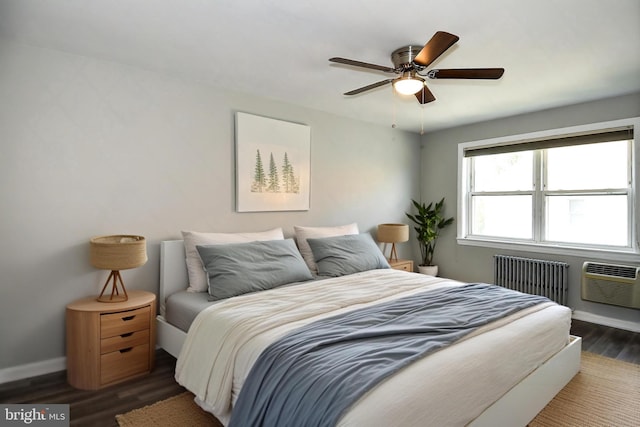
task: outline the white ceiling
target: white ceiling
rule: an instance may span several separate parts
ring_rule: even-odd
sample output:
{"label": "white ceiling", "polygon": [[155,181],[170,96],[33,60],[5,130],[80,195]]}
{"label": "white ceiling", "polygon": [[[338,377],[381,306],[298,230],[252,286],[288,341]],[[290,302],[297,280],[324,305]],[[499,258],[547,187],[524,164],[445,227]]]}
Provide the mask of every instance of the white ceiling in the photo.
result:
{"label": "white ceiling", "polygon": [[[31,44],[142,67],[189,80],[232,89],[374,123],[419,132],[423,123],[425,132],[505,116],[640,91],[640,1],[636,0],[475,0],[145,0],[0,0],[0,36]],[[421,107],[413,97],[394,97],[390,85],[350,98],[341,93],[390,77],[386,74],[328,63],[329,57],[338,56],[392,67],[389,55],[396,48],[409,44],[424,45],[438,29],[458,35],[461,40],[430,66],[434,68],[505,67],[505,75],[498,81],[431,80],[427,82],[437,101]]]}

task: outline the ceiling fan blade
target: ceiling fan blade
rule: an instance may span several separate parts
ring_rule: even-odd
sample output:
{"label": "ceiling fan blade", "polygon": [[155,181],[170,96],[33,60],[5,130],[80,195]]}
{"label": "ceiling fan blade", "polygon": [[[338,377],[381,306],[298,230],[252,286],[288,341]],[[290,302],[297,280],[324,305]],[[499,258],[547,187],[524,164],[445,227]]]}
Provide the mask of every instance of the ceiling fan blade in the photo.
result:
{"label": "ceiling fan blade", "polygon": [[504,68],[474,68],[470,69],[436,69],[430,70],[427,74],[428,77],[434,79],[497,79],[501,78],[504,72]]}
{"label": "ceiling fan blade", "polygon": [[414,59],[413,62],[421,66],[426,67],[432,63],[436,59],[460,39],[458,36],[442,31],[438,31],[434,35],[425,45],[423,48]]}
{"label": "ceiling fan blade", "polygon": [[392,82],[395,79],[387,79],[382,81],[381,81],[350,91],[343,94],[348,96],[352,95],[355,95],[384,85]]}
{"label": "ceiling fan blade", "polygon": [[371,69],[377,70],[379,71],[395,73],[396,71],[395,69],[387,66],[383,66],[349,59],[337,57],[329,58],[329,61],[342,64]]}
{"label": "ceiling fan blade", "polygon": [[415,94],[415,95],[417,99],[420,104],[424,104],[435,101],[436,99],[435,97],[427,87],[428,86],[424,85],[422,90],[416,93]]}

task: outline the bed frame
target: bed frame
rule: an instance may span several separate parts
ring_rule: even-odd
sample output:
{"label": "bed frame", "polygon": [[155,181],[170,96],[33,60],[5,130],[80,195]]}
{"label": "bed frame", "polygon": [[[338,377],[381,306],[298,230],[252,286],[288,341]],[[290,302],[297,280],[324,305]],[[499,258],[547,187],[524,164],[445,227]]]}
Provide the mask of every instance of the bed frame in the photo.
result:
{"label": "bed frame", "polygon": [[[526,426],[580,370],[581,337],[571,336],[570,343],[524,379],[489,407],[477,418],[468,425],[475,427],[491,427],[499,425]],[[165,309],[165,298],[175,292],[187,289],[188,277],[185,260],[185,248],[182,240],[161,241],[160,284],[159,294],[160,306],[160,313],[157,317],[157,345],[177,358],[187,335],[187,333],[168,323],[164,317]]]}

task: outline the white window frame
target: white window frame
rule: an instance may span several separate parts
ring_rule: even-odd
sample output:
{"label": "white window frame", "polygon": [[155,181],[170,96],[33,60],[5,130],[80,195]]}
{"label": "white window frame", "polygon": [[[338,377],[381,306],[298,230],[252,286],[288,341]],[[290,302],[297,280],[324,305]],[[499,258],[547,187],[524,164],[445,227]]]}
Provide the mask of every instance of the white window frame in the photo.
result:
{"label": "white window frame", "polygon": [[[535,132],[468,142],[458,144],[458,164],[457,225],[457,242],[461,245],[495,248],[520,251],[552,253],[562,255],[594,257],[605,260],[635,262],[640,262],[640,232],[638,224],[640,217],[640,197],[638,197],[637,188],[640,183],[640,168],[638,162],[640,155],[639,130],[640,132],[640,117],[625,119]],[[595,248],[579,245],[571,245],[564,243],[540,243],[528,241],[524,242],[513,239],[490,238],[483,236],[473,236],[467,235],[470,227],[467,191],[469,184],[466,180],[471,178],[469,171],[465,170],[466,164],[464,155],[465,150],[517,144],[543,139],[550,139],[572,135],[601,132],[605,130],[622,128],[631,126],[634,131],[634,139],[632,152],[630,157],[632,180],[629,208],[631,243],[631,248],[603,247]],[[535,212],[536,217],[544,212]],[[542,206],[541,202],[538,207]]]}

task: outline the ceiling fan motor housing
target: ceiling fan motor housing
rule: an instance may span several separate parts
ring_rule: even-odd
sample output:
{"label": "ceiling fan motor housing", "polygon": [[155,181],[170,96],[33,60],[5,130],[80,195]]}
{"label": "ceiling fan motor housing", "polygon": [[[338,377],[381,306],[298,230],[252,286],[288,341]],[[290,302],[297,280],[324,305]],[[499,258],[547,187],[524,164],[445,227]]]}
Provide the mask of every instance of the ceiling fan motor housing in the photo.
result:
{"label": "ceiling fan motor housing", "polygon": [[397,70],[402,71],[410,69],[419,69],[413,62],[414,59],[423,48],[423,46],[410,45],[399,48],[392,52],[391,57],[392,62]]}

